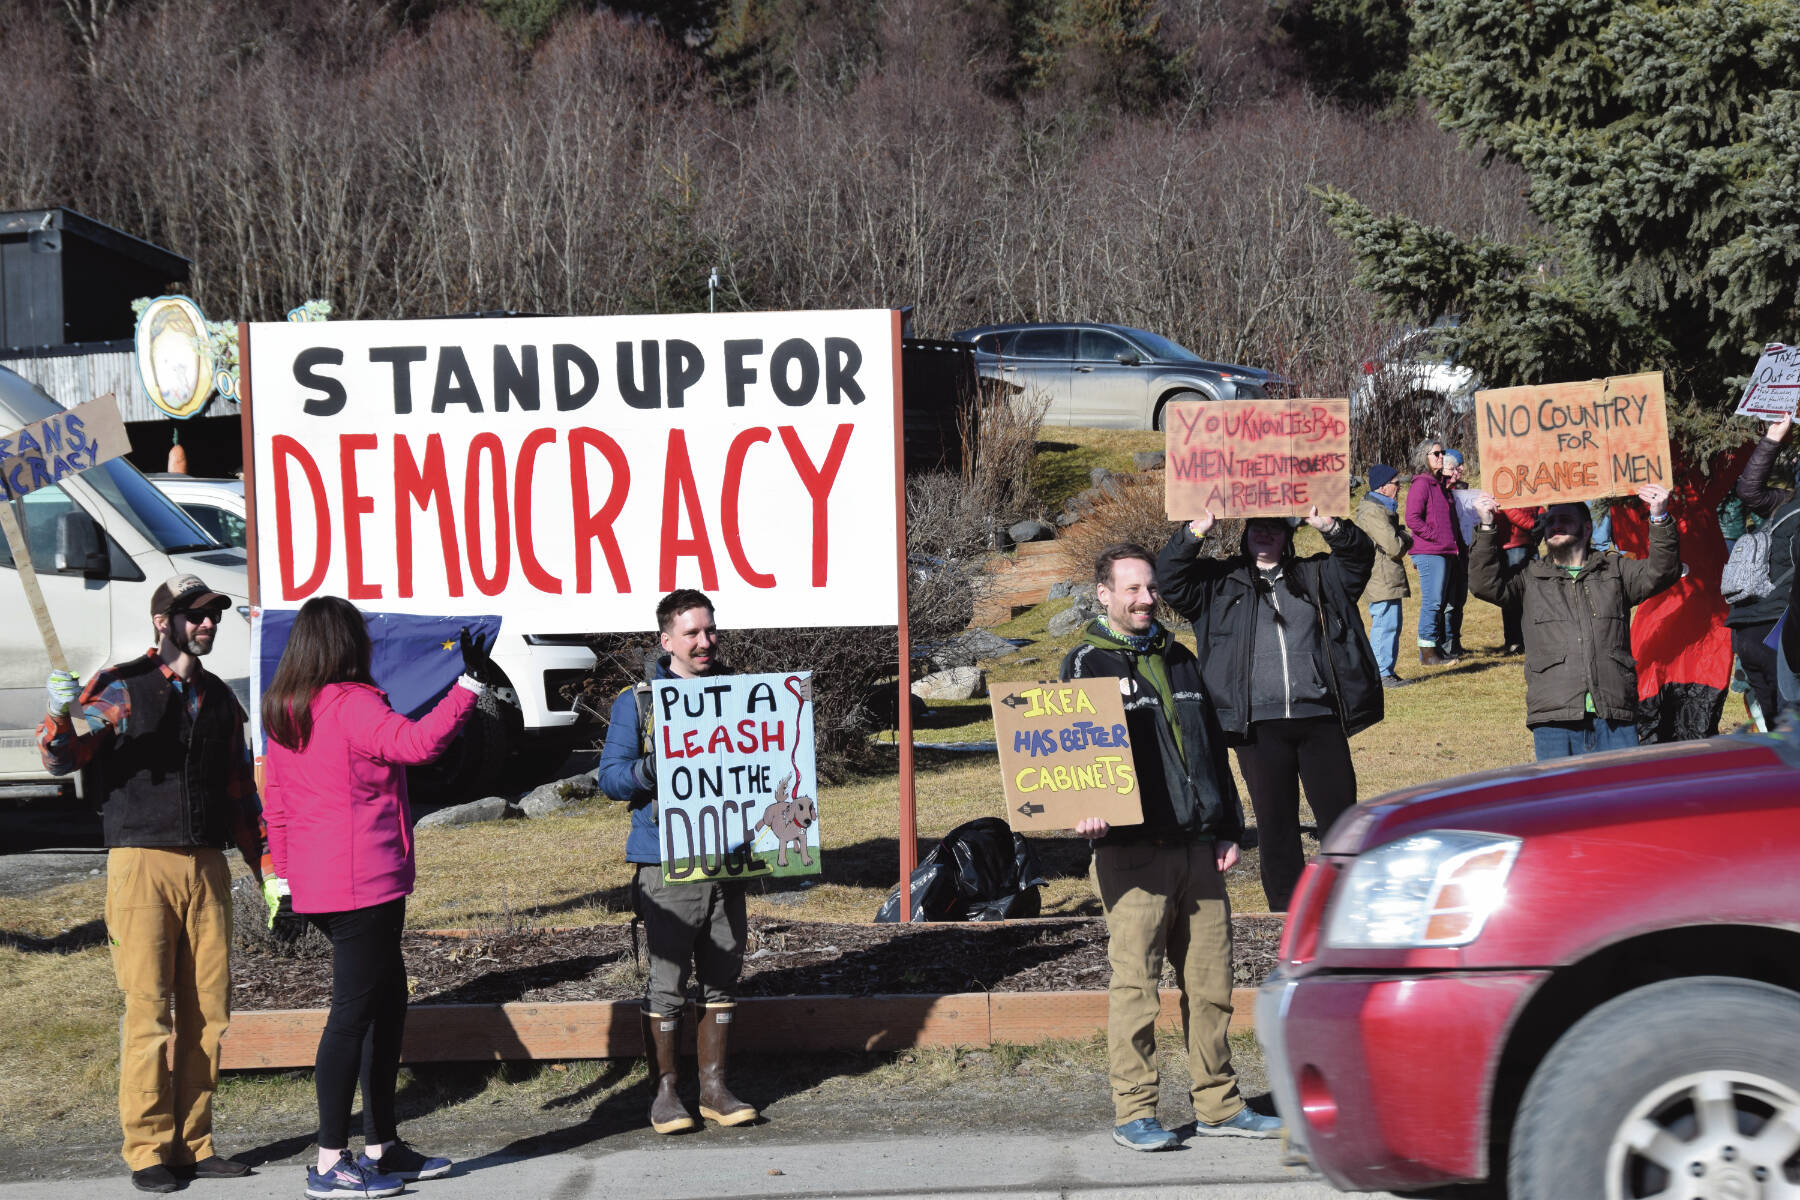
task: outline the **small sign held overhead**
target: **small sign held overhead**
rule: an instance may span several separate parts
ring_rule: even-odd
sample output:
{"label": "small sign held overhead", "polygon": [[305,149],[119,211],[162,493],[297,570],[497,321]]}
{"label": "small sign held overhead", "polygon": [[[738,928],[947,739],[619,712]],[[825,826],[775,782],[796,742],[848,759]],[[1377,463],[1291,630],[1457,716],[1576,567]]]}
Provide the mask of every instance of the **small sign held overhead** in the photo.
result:
{"label": "small sign held overhead", "polygon": [[1175,402],[1167,405],[1164,418],[1167,458],[1165,511],[1171,520],[1193,520],[1210,512],[1216,517],[1307,516],[1315,506],[1325,515],[1349,512],[1349,423],[1347,399],[1295,399]]}
{"label": "small sign held overhead", "polygon": [[1771,342],[1766,346],[1757,363],[1734,415],[1750,415],[1772,420],[1796,414],[1796,404],[1800,399],[1800,347]]}
{"label": "small sign held overhead", "polygon": [[1014,830],[1022,832],[1071,829],[1086,818],[1102,818],[1110,825],[1140,825],[1143,819],[1134,762],[1117,678],[1088,678],[1061,682],[991,684],[991,695],[1005,796],[1006,817]]}
{"label": "small sign held overhead", "polygon": [[1669,487],[1672,477],[1662,373],[1654,372],[1606,379],[1478,391],[1475,396],[1475,414],[1483,486],[1504,506],[1533,506],[1634,494],[1647,482]]}

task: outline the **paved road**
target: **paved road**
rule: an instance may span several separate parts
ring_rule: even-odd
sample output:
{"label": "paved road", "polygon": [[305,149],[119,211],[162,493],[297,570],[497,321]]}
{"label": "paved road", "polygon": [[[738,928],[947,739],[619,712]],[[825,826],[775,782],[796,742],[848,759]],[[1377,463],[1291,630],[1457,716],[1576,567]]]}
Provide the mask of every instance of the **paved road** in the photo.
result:
{"label": "paved road", "polygon": [[[415,1185],[409,1192],[428,1200],[485,1200],[497,1196],[575,1200],[579,1197],[628,1195],[637,1200],[723,1200],[730,1197],[804,1198],[925,1196],[938,1200],[1029,1200],[1069,1197],[1085,1200],[1174,1200],[1178,1197],[1216,1197],[1234,1200],[1318,1200],[1338,1194],[1321,1182],[1280,1166],[1280,1143],[1234,1139],[1205,1140],[1170,1153],[1135,1154],[1113,1146],[1106,1131],[1075,1134],[902,1134],[816,1142],[776,1141],[767,1127],[732,1143],[704,1145],[673,1139],[606,1151],[591,1147],[523,1159],[495,1155],[462,1160],[451,1177]],[[185,1192],[209,1200],[290,1200],[302,1192],[305,1157],[264,1164],[247,1180],[193,1183]],[[72,1200],[137,1196],[122,1169],[103,1177],[0,1183],[0,1200]]]}

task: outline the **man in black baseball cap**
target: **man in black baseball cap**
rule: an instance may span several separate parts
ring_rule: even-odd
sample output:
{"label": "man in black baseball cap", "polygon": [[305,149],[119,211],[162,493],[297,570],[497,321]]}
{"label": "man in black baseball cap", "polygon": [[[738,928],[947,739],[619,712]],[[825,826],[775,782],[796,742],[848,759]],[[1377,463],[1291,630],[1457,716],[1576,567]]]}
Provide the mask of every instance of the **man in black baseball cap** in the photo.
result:
{"label": "man in black baseball cap", "polygon": [[217,1153],[212,1141],[212,1100],[219,1071],[219,1043],[229,1017],[230,878],[224,850],[235,843],[259,881],[269,866],[244,732],[245,717],[228,685],[200,666],[231,601],[194,575],[177,575],[152,594],[151,615],[158,643],[142,657],[102,669],[83,689],[69,672],[52,672],[48,680],[49,710],[38,732],[41,757],[52,774],[67,775],[92,766],[99,786],[104,839],[109,851],[105,921],[117,979],[124,993],[119,1092],[124,1158],[139,1191],[172,1192],[186,1179],[242,1176],[251,1168]]}

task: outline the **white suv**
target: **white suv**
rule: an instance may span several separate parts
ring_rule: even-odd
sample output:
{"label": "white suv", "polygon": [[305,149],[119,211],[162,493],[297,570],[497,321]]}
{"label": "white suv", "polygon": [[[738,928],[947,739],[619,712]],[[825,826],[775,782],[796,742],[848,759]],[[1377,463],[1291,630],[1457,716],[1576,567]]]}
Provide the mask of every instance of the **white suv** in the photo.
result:
{"label": "white suv", "polygon": [[1452,320],[1425,327],[1409,327],[1388,340],[1372,357],[1361,364],[1362,377],[1351,394],[1351,417],[1357,425],[1391,430],[1397,446],[1407,446],[1426,436],[1437,436],[1459,445],[1471,440],[1474,393],[1485,385],[1473,371],[1455,362],[1449,344],[1457,324]]}
{"label": "white suv", "polygon": [[242,479],[196,478],[181,474],[157,473],[147,477],[185,512],[222,543],[244,549],[247,545],[246,506]]}

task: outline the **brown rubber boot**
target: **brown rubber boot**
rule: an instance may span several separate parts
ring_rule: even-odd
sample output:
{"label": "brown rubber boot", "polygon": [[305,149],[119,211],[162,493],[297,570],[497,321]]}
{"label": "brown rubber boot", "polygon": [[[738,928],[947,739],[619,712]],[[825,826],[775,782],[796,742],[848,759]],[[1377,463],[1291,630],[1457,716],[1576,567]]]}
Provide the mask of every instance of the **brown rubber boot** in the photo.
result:
{"label": "brown rubber boot", "polygon": [[650,1124],[658,1134],[670,1134],[694,1130],[699,1125],[682,1103],[677,1092],[680,1044],[680,1016],[663,1017],[640,1009],[649,1077],[655,1089],[650,1111]]}
{"label": "brown rubber boot", "polygon": [[709,1004],[703,1008],[697,1033],[697,1047],[700,1081],[700,1110],[702,1117],[724,1126],[735,1126],[754,1121],[758,1116],[757,1110],[734,1096],[725,1085],[725,1062],[727,1057],[730,1027],[735,1006],[730,1004]]}
{"label": "brown rubber boot", "polygon": [[1430,666],[1437,666],[1446,665],[1451,661],[1443,656],[1435,646],[1420,647],[1420,664]]}

